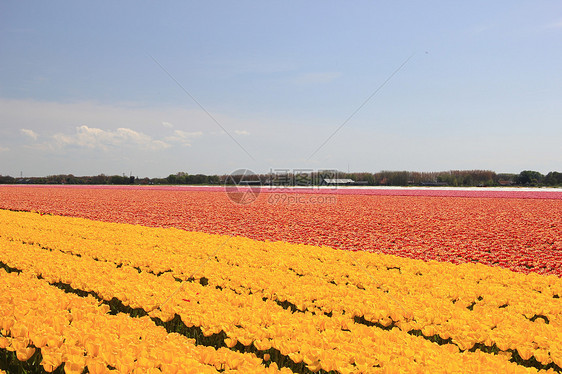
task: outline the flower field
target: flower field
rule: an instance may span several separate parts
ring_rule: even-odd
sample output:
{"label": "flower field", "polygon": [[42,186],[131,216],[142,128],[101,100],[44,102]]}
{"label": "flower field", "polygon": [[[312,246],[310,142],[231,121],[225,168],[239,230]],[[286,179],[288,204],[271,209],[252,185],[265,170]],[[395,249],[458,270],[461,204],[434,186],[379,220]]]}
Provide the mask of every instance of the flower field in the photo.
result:
{"label": "flower field", "polygon": [[[326,194],[298,193],[261,193],[256,201],[247,205],[233,204],[222,190],[206,190],[202,187],[191,189],[172,187],[145,188],[133,187],[124,188],[24,187],[0,186],[0,209],[24,210],[157,227],[172,227],[213,234],[238,235],[258,240],[282,241],[351,250],[371,251],[418,259],[446,261],[454,263],[472,262],[504,267],[517,272],[562,275],[562,192],[497,191],[419,190],[354,190],[342,189],[312,190],[318,192],[336,192],[335,200],[328,200]],[[389,195],[370,195],[366,193],[386,193]],[[396,197],[397,192],[409,194]]]}
{"label": "flower field", "polygon": [[279,204],[265,192],[251,205],[234,205],[222,192],[181,190],[0,187],[0,371],[88,373],[124,372],[145,373],[212,373],[217,372],[284,373],[505,372],[562,372],[562,335],[561,222],[562,200],[555,198],[463,197],[338,194],[337,201],[303,199],[300,204]]}

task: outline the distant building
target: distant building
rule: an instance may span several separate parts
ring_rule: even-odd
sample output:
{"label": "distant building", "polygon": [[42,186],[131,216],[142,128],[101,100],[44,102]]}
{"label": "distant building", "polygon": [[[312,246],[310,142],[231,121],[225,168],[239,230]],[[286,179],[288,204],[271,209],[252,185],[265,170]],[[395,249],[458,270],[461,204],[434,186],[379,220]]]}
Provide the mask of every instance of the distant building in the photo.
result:
{"label": "distant building", "polygon": [[323,179],[323,185],[353,185],[356,183],[351,179],[338,179],[326,178],[328,179]]}

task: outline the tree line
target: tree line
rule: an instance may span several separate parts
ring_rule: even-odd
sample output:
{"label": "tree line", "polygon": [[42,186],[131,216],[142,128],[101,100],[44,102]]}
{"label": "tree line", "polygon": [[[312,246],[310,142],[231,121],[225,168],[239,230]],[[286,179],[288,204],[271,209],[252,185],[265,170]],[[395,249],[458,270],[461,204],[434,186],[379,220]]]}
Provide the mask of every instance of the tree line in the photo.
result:
{"label": "tree line", "polygon": [[70,174],[52,175],[44,177],[34,177],[18,178],[0,175],[0,184],[58,184],[135,185],[214,185],[242,183],[268,185],[318,185],[327,184],[326,180],[347,179],[354,181],[350,185],[383,186],[450,186],[461,187],[484,186],[488,187],[499,186],[557,186],[562,187],[562,173],[553,171],[544,175],[537,171],[527,170],[522,171],[518,174],[498,173],[488,170],[455,170],[435,172],[390,171],[350,173],[327,170],[315,172],[274,172],[266,174],[238,175],[217,175],[189,174],[185,172],[179,172],[163,178],[141,178],[133,176],[118,175],[76,176]]}

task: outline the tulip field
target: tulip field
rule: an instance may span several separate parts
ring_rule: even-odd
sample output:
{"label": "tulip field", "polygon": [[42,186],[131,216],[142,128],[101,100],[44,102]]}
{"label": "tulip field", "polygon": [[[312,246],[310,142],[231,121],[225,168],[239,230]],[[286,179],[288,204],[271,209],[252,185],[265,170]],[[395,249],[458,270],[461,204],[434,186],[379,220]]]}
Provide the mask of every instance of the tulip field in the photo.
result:
{"label": "tulip field", "polygon": [[252,204],[234,204],[223,190],[207,188],[0,186],[0,373],[312,373],[456,373],[479,372],[510,373],[562,373],[562,192],[538,192],[408,190],[405,194],[391,190],[263,191]]}

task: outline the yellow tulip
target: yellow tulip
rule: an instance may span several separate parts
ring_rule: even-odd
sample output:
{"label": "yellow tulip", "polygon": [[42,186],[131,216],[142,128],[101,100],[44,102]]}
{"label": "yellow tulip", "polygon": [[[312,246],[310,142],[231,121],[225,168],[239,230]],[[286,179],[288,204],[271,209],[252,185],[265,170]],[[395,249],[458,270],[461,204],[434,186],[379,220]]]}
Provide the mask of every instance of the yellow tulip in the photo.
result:
{"label": "yellow tulip", "polygon": [[538,349],[534,351],[533,355],[541,364],[546,365],[550,364],[552,361],[548,351],[544,349]]}
{"label": "yellow tulip", "polygon": [[19,361],[26,361],[30,358],[32,357],[36,350],[36,349],[32,347],[29,347],[25,348],[16,350],[16,354]]}
{"label": "yellow tulip", "polygon": [[517,351],[522,359],[524,360],[528,360],[533,356],[533,352],[531,348],[525,345],[521,345],[517,347]]}
{"label": "yellow tulip", "polygon": [[33,344],[36,348],[42,348],[42,347],[46,346],[48,340],[46,335],[42,334],[37,334],[33,333],[33,334],[31,337]]}
{"label": "yellow tulip", "polygon": [[5,331],[9,331],[14,324],[15,323],[15,319],[11,317],[6,318],[2,319],[4,320],[0,320],[0,325],[1,329]]}
{"label": "yellow tulip", "polygon": [[256,348],[261,351],[268,350],[272,347],[271,342],[268,340],[255,340],[253,343]]}
{"label": "yellow tulip", "polygon": [[179,366],[176,364],[168,364],[164,363],[161,365],[161,369],[162,373],[169,374],[178,374],[179,372]]}
{"label": "yellow tulip", "polygon": [[106,374],[109,370],[104,362],[105,361],[99,360],[101,359],[88,357],[86,359],[86,367],[88,368],[88,372],[92,374]]}
{"label": "yellow tulip", "polygon": [[304,358],[302,354],[298,353],[290,353],[289,356],[293,362],[297,363],[297,364],[303,361]]}
{"label": "yellow tulip", "polygon": [[43,348],[41,351],[42,356],[42,360],[41,364],[45,371],[49,372],[53,371],[60,366],[63,361],[62,358],[62,353],[58,352],[58,353],[53,351],[48,348]]}
{"label": "yellow tulip", "polygon": [[227,347],[232,348],[237,344],[237,339],[227,338],[224,340]]}
{"label": "yellow tulip", "polygon": [[309,364],[307,364],[307,368],[313,372],[316,372],[322,369],[322,367],[321,363],[317,360]]}
{"label": "yellow tulip", "polygon": [[5,349],[10,346],[10,342],[7,337],[1,336],[0,337],[0,349]]}

